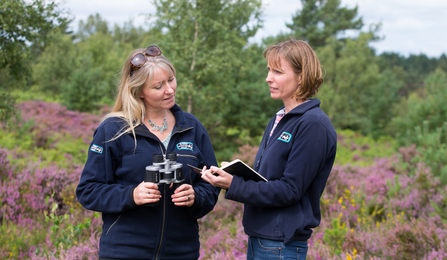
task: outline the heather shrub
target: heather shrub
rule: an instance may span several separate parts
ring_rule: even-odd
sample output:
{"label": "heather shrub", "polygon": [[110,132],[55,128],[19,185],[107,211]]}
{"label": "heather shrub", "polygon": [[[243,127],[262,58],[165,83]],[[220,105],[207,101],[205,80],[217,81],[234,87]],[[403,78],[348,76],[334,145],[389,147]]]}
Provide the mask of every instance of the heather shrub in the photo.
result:
{"label": "heather shrub", "polygon": [[[323,259],[369,259],[419,259],[430,260],[447,259],[447,187],[442,180],[442,170],[445,165],[442,158],[444,132],[425,131],[421,128],[420,142],[397,149],[394,140],[383,139],[375,140],[350,131],[338,131],[339,144],[336,161],[321,200],[322,219],[319,227],[315,228],[309,243],[308,260]],[[101,224],[98,213],[86,210],[76,201],[75,190],[81,172],[88,146],[95,128],[99,124],[100,116],[70,111],[56,103],[32,102],[22,102],[17,105],[22,107],[22,120],[17,122],[18,127],[9,132],[0,130],[0,259],[97,259]],[[247,239],[242,226],[243,204],[225,199],[223,190],[215,209],[200,220],[201,259],[246,259]],[[234,153],[232,159],[238,158],[253,166],[258,146],[243,145]]]}
{"label": "heather shrub", "polygon": [[42,232],[42,226],[38,225],[33,225],[23,226],[12,223],[9,223],[4,219],[0,225],[0,259],[13,259],[17,257],[16,259],[29,259],[30,257],[25,252],[29,251],[30,245],[38,244],[41,241],[45,241],[46,232]]}
{"label": "heather shrub", "polygon": [[66,168],[85,163],[87,156],[88,145],[79,140],[68,139],[59,143],[53,148],[48,148],[36,147],[31,150],[20,146],[16,146],[12,149],[12,153],[9,157],[13,164],[22,165],[27,165],[30,163],[38,163],[42,167],[47,167],[51,165],[58,165],[59,167]]}
{"label": "heather shrub", "polygon": [[[422,164],[420,164],[415,176],[410,176],[394,172],[393,167],[396,159],[381,159],[376,161],[376,165],[367,167],[349,166],[336,166],[331,174],[324,194],[322,198],[322,207],[326,210],[324,214],[330,214],[331,210],[338,214],[342,213],[345,221],[352,220],[348,217],[353,214],[359,214],[356,216],[364,216],[363,213],[368,213],[377,220],[382,220],[385,213],[398,214],[404,211],[408,217],[429,217],[434,210],[429,201],[438,201],[441,195],[442,185],[434,178],[430,174],[429,169]],[[441,206],[443,202],[439,202]]]}
{"label": "heather shrub", "polygon": [[445,259],[446,253],[446,246],[445,237],[447,233],[444,228],[439,228],[436,218],[432,218],[406,219],[402,214],[389,216],[386,221],[381,222],[369,227],[351,229],[346,234],[341,245],[342,249],[344,253],[335,253],[332,246],[330,247],[320,239],[317,238],[321,236],[318,230],[311,240],[312,244],[308,257],[310,259],[434,259]]}
{"label": "heather shrub", "polygon": [[432,217],[438,216],[441,220],[443,223],[447,225],[447,186],[444,185],[444,186],[439,189],[438,192],[439,192],[437,195],[430,203],[434,210],[431,214]]}
{"label": "heather shrub", "polygon": [[[435,213],[446,211],[446,187],[435,178],[429,167],[422,163],[411,163],[413,157],[418,153],[412,147],[399,150],[403,153],[398,156],[376,159],[372,166],[344,165],[335,165],[329,179],[321,201],[323,215],[321,225],[316,229],[310,241],[309,259],[441,259],[446,253],[446,245],[443,241],[447,233],[444,215]],[[415,165],[408,167],[399,167],[402,159]]]}
{"label": "heather shrub", "polygon": [[396,142],[392,139],[388,137],[382,137],[376,140],[370,136],[364,136],[351,130],[337,130],[337,147],[336,164],[343,165],[349,163],[352,165],[360,165],[364,166],[373,164],[375,158],[393,156],[396,152]]}
{"label": "heather shrub", "polygon": [[37,247],[33,246],[30,251],[26,254],[30,259],[37,260],[47,260],[70,259],[98,259],[98,255],[99,237],[95,230],[95,232],[91,232],[88,239],[79,243],[75,240],[75,245],[69,248],[55,248],[51,243],[51,241],[47,241],[47,243],[42,245],[42,247]]}
{"label": "heather shrub", "polygon": [[33,131],[46,133],[39,133],[43,134],[58,133],[63,135],[67,134],[76,139],[80,137],[87,143],[88,143],[94,131],[99,124],[100,118],[101,117],[93,114],[71,111],[57,103],[51,103],[35,101],[26,101],[18,104],[18,107],[22,113],[22,117],[25,122],[29,120],[33,119],[36,123],[31,130],[32,133]]}
{"label": "heather shrub", "polygon": [[[0,240],[0,251],[4,253],[0,256],[11,258],[29,258],[34,254],[42,256],[52,256],[59,259],[57,255],[64,250],[77,245],[78,241],[83,241],[91,234],[99,229],[100,225],[98,218],[99,214],[87,211],[78,206],[74,197],[76,184],[79,178],[81,170],[79,167],[59,168],[55,166],[47,167],[32,164],[25,167],[17,167],[7,173],[7,177],[0,180],[0,231],[4,234]],[[8,160],[1,161],[8,165]],[[81,248],[86,248],[84,243]],[[92,252],[91,247],[87,252]]]}
{"label": "heather shrub", "polygon": [[201,241],[200,259],[219,259],[223,260],[228,259],[246,259],[247,237],[243,231],[242,222],[243,204],[229,200],[225,200],[223,192],[219,195],[219,200],[213,211],[201,219],[199,220],[200,230],[200,243]]}
{"label": "heather shrub", "polygon": [[231,160],[239,159],[245,162],[247,165],[254,166],[255,159],[258,149],[258,147],[256,146],[251,146],[247,144],[244,145],[238,148],[238,152],[235,153],[231,158]]}
{"label": "heather shrub", "polygon": [[33,149],[34,145],[33,136],[29,134],[31,125],[33,125],[34,121],[30,120],[23,123],[14,130],[16,131],[7,131],[4,129],[0,129],[0,135],[1,147],[9,150],[18,149],[24,151]]}
{"label": "heather shrub", "polygon": [[[86,255],[88,256],[97,258],[97,249],[90,244],[90,246],[86,246],[83,241],[82,237],[87,237],[92,234],[89,240],[97,242],[96,232],[93,226],[97,226],[99,222],[95,221],[99,216],[99,213],[93,213],[94,220],[90,217],[86,217],[81,221],[76,222],[72,221],[73,215],[72,217],[73,210],[71,209],[69,214],[58,215],[56,212],[58,207],[57,203],[52,204],[51,212],[45,212],[45,220],[51,232],[46,239],[46,244],[43,246],[41,245],[35,248],[34,252],[36,256],[42,256],[44,260],[50,257],[53,259],[67,259],[62,256],[67,256],[73,254],[74,252],[78,254],[77,257]],[[81,240],[81,244],[77,243]],[[94,246],[98,246],[95,242]]]}
{"label": "heather shrub", "polygon": [[342,250],[342,242],[345,238],[346,234],[348,231],[347,227],[346,227],[345,223],[340,223],[340,219],[339,218],[335,218],[333,219],[332,220],[332,224],[331,228],[325,228],[324,230],[323,239],[330,247],[334,249],[334,253],[338,255],[341,254]]}
{"label": "heather shrub", "polygon": [[390,258],[397,259],[423,259],[431,250],[441,250],[445,252],[446,248],[446,243],[440,241],[444,241],[447,234],[445,231],[438,230],[435,219],[406,219],[397,217],[394,221],[390,228],[393,232],[383,237],[384,248],[382,252]]}
{"label": "heather shrub", "polygon": [[[99,234],[95,231],[90,233],[90,238],[80,243],[76,243],[75,240],[75,245],[70,248],[63,250],[59,251],[59,258],[51,258],[54,259],[98,259],[98,255],[99,251],[98,249],[99,245]],[[53,251],[50,255],[55,255],[58,253]],[[47,260],[47,257],[43,257],[42,260]],[[32,258],[38,260],[40,258],[34,257]]]}
{"label": "heather shrub", "polygon": [[[30,162],[38,162],[42,166],[48,166],[51,164],[56,164],[62,167],[69,167],[75,164],[81,164],[85,163],[87,156],[87,150],[94,131],[99,124],[101,117],[96,115],[71,111],[64,107],[56,103],[52,103],[35,101],[25,101],[17,105],[21,112],[21,121],[17,123],[17,130],[13,132],[8,132],[0,130],[0,140],[1,146],[13,152],[9,159],[16,164],[26,164]],[[109,108],[105,108],[99,111],[103,115]]]}
{"label": "heather shrub", "polygon": [[10,221],[15,222],[20,220],[32,222],[33,218],[37,215],[48,211],[48,202],[57,204],[59,210],[68,210],[63,201],[61,192],[79,179],[80,172],[80,168],[64,169],[59,169],[55,166],[51,167],[33,168],[37,166],[29,166],[16,173],[10,172],[9,177],[0,183],[1,205],[0,212],[1,216]]}
{"label": "heather shrub", "polygon": [[7,150],[3,149],[0,146],[0,181],[7,177],[9,174],[11,170],[11,167],[8,159],[7,158]]}
{"label": "heather shrub", "polygon": [[[340,140],[336,163],[331,173],[324,193],[321,199],[322,218],[320,226],[316,228],[309,242],[310,247],[307,259],[441,259],[446,253],[445,244],[442,240],[447,234],[445,220],[447,188],[441,184],[427,165],[414,159],[421,154],[415,146],[394,148],[394,141],[376,141],[349,131],[340,131],[338,136]],[[242,206],[240,204],[225,200],[221,197],[215,210],[203,219],[201,237],[203,247],[201,253],[203,259],[245,259],[246,246],[233,247],[233,239],[237,234],[229,229],[223,234],[222,229],[229,226],[235,230],[240,230],[241,241],[246,241],[241,224],[237,219],[242,217],[241,213],[233,213],[233,208],[225,209],[224,205]],[[251,163],[256,153],[257,148],[246,145],[240,148],[233,158],[239,158]],[[425,225],[427,229],[421,237],[417,237]],[[415,227],[409,231],[408,227]]]}

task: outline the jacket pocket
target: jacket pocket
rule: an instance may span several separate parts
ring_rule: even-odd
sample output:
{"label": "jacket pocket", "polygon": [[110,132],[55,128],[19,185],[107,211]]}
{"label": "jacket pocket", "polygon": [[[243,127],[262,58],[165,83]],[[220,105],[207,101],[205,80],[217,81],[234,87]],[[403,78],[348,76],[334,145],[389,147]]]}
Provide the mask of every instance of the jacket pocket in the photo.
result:
{"label": "jacket pocket", "polygon": [[120,214],[117,219],[113,222],[107,230],[105,235],[108,235],[109,231],[115,226],[116,223],[117,225],[118,220],[121,218],[122,214]]}

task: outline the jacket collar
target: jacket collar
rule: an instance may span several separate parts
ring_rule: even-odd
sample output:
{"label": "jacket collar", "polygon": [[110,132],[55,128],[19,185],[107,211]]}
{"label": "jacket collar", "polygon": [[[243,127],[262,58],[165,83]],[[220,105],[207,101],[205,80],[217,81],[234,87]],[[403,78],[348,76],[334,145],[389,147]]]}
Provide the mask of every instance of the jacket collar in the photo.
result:
{"label": "jacket collar", "polygon": [[176,124],[178,128],[183,128],[188,126],[188,123],[185,117],[183,112],[180,107],[176,104],[170,109],[174,116],[176,120]]}
{"label": "jacket collar", "polygon": [[[176,104],[171,108],[170,109],[174,116],[176,120],[176,125],[174,128],[174,132],[181,131],[185,130],[183,129],[188,127],[188,123],[180,107]],[[137,135],[149,137],[156,137],[149,131],[148,131],[144,124],[141,124],[136,127],[135,128],[135,134]]]}
{"label": "jacket collar", "polygon": [[318,107],[319,107],[320,103],[321,103],[319,99],[308,99],[310,100],[306,102],[300,105],[299,105],[287,113],[286,115],[291,114],[296,114],[301,115],[305,113],[307,111],[313,108]]}

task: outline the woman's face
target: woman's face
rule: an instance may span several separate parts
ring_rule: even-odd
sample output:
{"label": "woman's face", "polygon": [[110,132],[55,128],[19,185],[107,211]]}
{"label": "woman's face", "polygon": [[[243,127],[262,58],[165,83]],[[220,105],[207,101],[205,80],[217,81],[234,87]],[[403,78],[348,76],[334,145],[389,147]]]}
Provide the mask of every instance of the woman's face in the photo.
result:
{"label": "woman's face", "polygon": [[291,99],[301,83],[301,76],[296,76],[296,75],[288,61],[281,57],[280,60],[280,68],[273,68],[269,62],[268,67],[268,75],[265,81],[269,84],[271,97],[275,99],[282,99],[286,103]]}
{"label": "woman's face", "polygon": [[157,111],[163,109],[170,109],[175,103],[175,93],[177,86],[176,78],[174,76],[170,76],[167,72],[161,69],[155,71],[154,77],[152,82],[147,82],[142,91],[140,95],[144,102],[147,109],[151,111]]}

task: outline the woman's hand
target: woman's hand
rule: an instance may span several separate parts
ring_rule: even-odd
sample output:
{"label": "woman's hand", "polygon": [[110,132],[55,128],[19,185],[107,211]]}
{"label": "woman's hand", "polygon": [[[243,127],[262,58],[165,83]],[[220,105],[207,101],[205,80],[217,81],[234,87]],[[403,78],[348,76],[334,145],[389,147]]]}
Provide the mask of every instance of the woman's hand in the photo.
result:
{"label": "woman's hand", "polygon": [[188,184],[183,184],[175,190],[173,195],[171,196],[173,203],[177,206],[185,206],[189,207],[193,206],[195,198],[195,192],[192,186]]}
{"label": "woman's hand", "polygon": [[151,182],[142,182],[134,189],[133,194],[134,200],[137,205],[140,205],[150,203],[154,203],[159,201],[161,197],[161,194],[159,190],[157,185]]}
{"label": "woman's hand", "polygon": [[[216,187],[227,189],[230,187],[233,177],[232,175],[217,167],[213,166],[208,170],[204,171],[203,170],[201,176],[203,180],[204,180]],[[224,165],[224,163],[221,164]]]}

